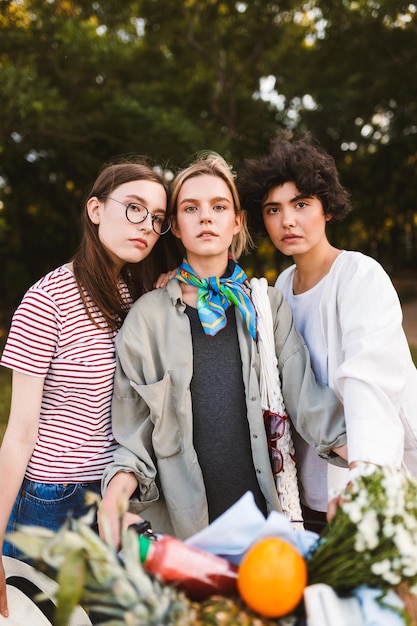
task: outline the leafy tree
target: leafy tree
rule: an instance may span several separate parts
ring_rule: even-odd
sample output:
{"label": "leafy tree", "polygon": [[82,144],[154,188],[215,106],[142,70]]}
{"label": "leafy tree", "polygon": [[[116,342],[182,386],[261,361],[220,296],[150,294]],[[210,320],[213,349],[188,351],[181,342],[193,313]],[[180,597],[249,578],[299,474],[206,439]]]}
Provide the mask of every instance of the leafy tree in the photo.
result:
{"label": "leafy tree", "polygon": [[[13,307],[29,284],[45,272],[71,255],[78,243],[78,216],[83,193],[103,162],[120,153],[140,153],[163,159],[169,152],[182,151],[187,155],[200,138],[200,130],[175,110],[170,111],[161,97],[158,76],[145,82],[137,79],[143,38],[138,36],[127,11],[120,12],[118,3],[108,3],[94,11],[88,3],[33,1],[22,3],[9,2],[1,17],[0,58],[3,106],[0,111],[0,163],[2,211],[1,296],[6,306]],[[103,9],[108,19],[103,22]]]}
{"label": "leafy tree", "polygon": [[[399,267],[416,268],[417,218],[413,198],[416,192],[417,128],[416,124],[417,86],[414,77],[417,71],[417,9],[415,5],[384,0],[377,3],[370,0],[347,1],[322,0],[311,5],[312,35],[293,57],[287,48],[288,61],[277,76],[287,98],[302,101],[303,94],[309,93],[315,106],[300,109],[297,130],[310,129],[335,157],[344,182],[352,191],[356,211],[350,221],[351,245],[362,249],[383,261],[392,269]],[[301,69],[297,73],[293,71],[296,64]]]}
{"label": "leafy tree", "polygon": [[[383,260],[390,268],[415,267],[417,255],[415,210],[417,145],[416,140],[416,5],[388,0],[283,0],[279,2],[218,0],[3,0],[0,4],[0,74],[3,104],[0,108],[0,295],[3,307],[12,310],[27,287],[45,272],[69,258],[78,243],[78,219],[84,192],[103,163],[118,154],[148,154],[162,166],[172,170],[199,149],[217,149],[237,168],[243,158],[264,152],[279,126],[301,133],[311,131],[333,154],[345,183],[352,191],[356,210],[346,224],[332,227],[336,244],[362,249]],[[265,244],[248,260],[254,271],[263,271],[282,262]]]}

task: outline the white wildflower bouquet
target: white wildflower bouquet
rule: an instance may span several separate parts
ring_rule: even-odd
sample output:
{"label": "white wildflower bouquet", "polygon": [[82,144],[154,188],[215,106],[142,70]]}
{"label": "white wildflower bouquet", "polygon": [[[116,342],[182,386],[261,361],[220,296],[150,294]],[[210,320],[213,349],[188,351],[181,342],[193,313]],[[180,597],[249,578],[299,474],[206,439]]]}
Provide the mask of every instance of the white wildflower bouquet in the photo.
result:
{"label": "white wildflower bouquet", "polygon": [[405,583],[411,594],[417,594],[417,479],[400,468],[368,466],[364,472],[349,483],[342,495],[342,502],[336,514],[308,555],[309,584],[326,583],[340,594],[349,593],[354,589],[363,585],[381,590],[381,601],[389,590]]}

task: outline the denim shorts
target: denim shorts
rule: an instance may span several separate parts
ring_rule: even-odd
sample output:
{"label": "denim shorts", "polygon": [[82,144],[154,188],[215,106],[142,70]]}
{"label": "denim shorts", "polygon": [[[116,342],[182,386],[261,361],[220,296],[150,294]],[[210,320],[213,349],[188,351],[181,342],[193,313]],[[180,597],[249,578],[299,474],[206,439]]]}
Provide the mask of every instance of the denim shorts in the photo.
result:
{"label": "denim shorts", "polygon": [[[36,482],[24,478],[21,488],[14,504],[7,528],[7,534],[17,530],[19,526],[24,525],[45,527],[55,532],[70,518],[77,518],[81,517],[91,510],[91,505],[86,505],[85,500],[86,493],[91,491],[99,495],[101,494],[100,482],[55,484]],[[22,556],[19,550],[5,540],[2,554],[17,558]]]}

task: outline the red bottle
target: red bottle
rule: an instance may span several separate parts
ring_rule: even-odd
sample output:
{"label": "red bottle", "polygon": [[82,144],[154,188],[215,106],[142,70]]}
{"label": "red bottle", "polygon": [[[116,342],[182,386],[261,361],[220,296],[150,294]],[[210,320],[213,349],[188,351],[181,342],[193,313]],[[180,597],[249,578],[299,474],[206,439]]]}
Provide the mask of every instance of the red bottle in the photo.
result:
{"label": "red bottle", "polygon": [[184,590],[189,597],[194,600],[202,600],[210,595],[217,594],[229,596],[236,593],[237,568],[224,558],[212,554],[189,546],[180,540],[167,535],[158,535],[156,540],[145,535],[138,535],[140,558],[145,570],[149,573],[158,576],[164,582],[175,585]]}

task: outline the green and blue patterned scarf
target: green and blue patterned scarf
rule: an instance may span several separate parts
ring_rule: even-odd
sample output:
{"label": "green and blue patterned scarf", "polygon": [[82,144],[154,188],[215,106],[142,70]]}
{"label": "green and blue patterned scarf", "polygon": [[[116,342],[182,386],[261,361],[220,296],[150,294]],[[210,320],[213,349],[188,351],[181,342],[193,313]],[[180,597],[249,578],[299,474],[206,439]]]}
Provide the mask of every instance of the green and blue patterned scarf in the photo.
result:
{"label": "green and blue patterned scarf", "polygon": [[197,309],[202,326],[206,334],[213,336],[225,327],[227,322],[226,311],[231,302],[241,313],[251,335],[256,341],[257,335],[257,325],[256,312],[253,302],[242,285],[248,280],[245,271],[230,257],[228,267],[231,276],[221,277],[215,276],[202,279],[196,276],[189,264],[185,256],[175,278],[179,281],[193,285],[198,287]]}

